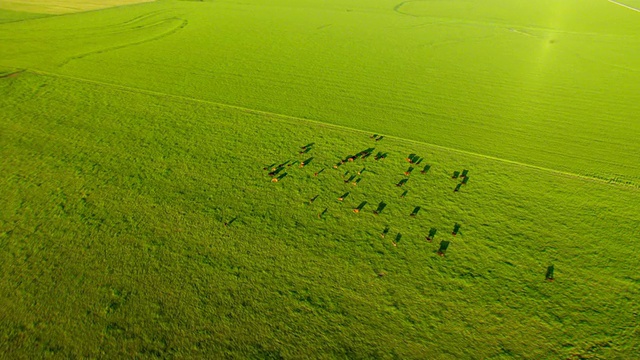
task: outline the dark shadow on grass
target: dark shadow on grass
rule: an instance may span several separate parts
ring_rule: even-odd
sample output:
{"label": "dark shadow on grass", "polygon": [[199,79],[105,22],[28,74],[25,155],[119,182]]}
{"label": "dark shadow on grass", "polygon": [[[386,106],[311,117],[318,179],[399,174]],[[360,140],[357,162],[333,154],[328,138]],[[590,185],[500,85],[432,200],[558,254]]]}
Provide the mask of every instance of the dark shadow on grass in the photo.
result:
{"label": "dark shadow on grass", "polygon": [[434,239],[437,233],[437,229],[435,228],[431,228],[429,231],[428,235],[426,239],[430,242]]}
{"label": "dark shadow on grass", "polygon": [[379,214],[386,208],[387,204],[383,202],[380,202],[376,210],[374,210],[374,214],[378,215]]}
{"label": "dark shadow on grass", "polygon": [[378,154],[373,158],[376,160],[384,160],[388,155],[388,153],[386,153],[378,152]]}
{"label": "dark shadow on grass", "polygon": [[461,227],[461,225],[457,223],[455,223],[452,233],[453,236],[456,236],[458,234]]}
{"label": "dark shadow on grass", "polygon": [[289,175],[286,172],[282,174],[276,178],[274,178],[273,177],[272,182],[278,182],[282,180]]}
{"label": "dark shadow on grass", "polygon": [[548,266],[545,276],[545,279],[549,281],[553,281],[554,279],[554,265],[552,265]]}
{"label": "dark shadow on grass", "polygon": [[401,233],[397,233],[397,234],[393,242],[394,247],[395,246],[399,243],[402,238],[402,234]]}
{"label": "dark shadow on grass", "polygon": [[421,209],[421,207],[420,206],[416,206],[413,211],[410,215],[412,217],[418,216],[417,215]]}
{"label": "dark shadow on grass", "polygon": [[450,242],[448,241],[442,240],[444,241],[441,241],[439,249],[437,252],[438,255],[443,256],[444,256],[449,246]]}
{"label": "dark shadow on grass", "polygon": [[[278,165],[277,168],[281,168],[289,164],[291,160],[288,160]],[[274,170],[273,168],[272,170]]]}
{"label": "dark shadow on grass", "polygon": [[357,158],[356,155],[349,155],[342,160],[341,159],[341,163],[352,162]]}
{"label": "dark shadow on grass", "polygon": [[270,172],[269,175],[272,177],[274,177],[284,170],[284,167],[277,167],[275,170]]}
{"label": "dark shadow on grass", "polygon": [[364,157],[366,155],[370,155],[375,149],[376,148],[368,148],[366,149],[361,151],[355,156]]}
{"label": "dark shadow on grass", "polygon": [[381,232],[381,237],[383,238],[387,235],[390,230],[389,226],[386,226],[383,230],[382,234]]}
{"label": "dark shadow on grass", "polygon": [[354,209],[352,210],[356,213],[358,213],[368,204],[366,203],[368,202],[364,201],[362,202]]}

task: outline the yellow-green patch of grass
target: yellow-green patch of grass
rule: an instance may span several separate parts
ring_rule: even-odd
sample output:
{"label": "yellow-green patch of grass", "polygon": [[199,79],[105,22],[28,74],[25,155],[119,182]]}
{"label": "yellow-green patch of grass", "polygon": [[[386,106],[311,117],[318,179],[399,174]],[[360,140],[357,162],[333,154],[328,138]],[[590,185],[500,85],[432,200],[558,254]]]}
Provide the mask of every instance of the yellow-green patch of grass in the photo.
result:
{"label": "yellow-green patch of grass", "polygon": [[0,9],[32,13],[53,14],[62,14],[87,11],[132,4],[155,1],[153,0],[106,0],[102,1],[92,0],[38,0],[34,1],[30,0],[7,0],[0,2]]}

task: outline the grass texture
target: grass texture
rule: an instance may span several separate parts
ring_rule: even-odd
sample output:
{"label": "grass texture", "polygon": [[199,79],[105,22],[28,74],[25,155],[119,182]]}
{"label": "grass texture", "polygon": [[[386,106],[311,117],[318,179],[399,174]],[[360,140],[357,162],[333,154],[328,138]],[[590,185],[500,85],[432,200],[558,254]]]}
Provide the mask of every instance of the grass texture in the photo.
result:
{"label": "grass texture", "polygon": [[[0,352],[9,358],[72,357],[255,358],[532,358],[632,358],[640,352],[638,319],[640,206],[638,154],[638,101],[637,12],[606,1],[420,2],[356,1],[198,2],[169,0],[76,14],[30,19],[28,14],[1,12],[0,47]],[[372,156],[332,167],[351,155],[372,148]],[[268,173],[283,162],[282,178],[274,183]],[[455,191],[462,180],[451,175],[467,169],[470,180]],[[442,241],[450,241],[445,257],[436,254]],[[544,280],[549,265],[555,266],[555,281]],[[418,166],[406,161],[411,153],[423,159]],[[436,228],[432,242],[425,237]]]}
{"label": "grass texture", "polygon": [[0,54],[0,65],[25,67],[284,114],[417,140],[457,149],[638,186],[640,171],[635,155],[640,152],[636,136],[640,130],[634,118],[640,102],[635,84],[640,82],[638,13],[606,1],[515,1],[493,0],[486,2],[413,1],[407,3],[358,1],[250,3],[167,1],[1,26],[0,33],[5,42]]}
{"label": "grass texture", "polygon": [[153,1],[155,0],[4,0],[0,5],[0,9],[14,11],[43,14],[63,14],[88,11],[92,11],[112,7]]}

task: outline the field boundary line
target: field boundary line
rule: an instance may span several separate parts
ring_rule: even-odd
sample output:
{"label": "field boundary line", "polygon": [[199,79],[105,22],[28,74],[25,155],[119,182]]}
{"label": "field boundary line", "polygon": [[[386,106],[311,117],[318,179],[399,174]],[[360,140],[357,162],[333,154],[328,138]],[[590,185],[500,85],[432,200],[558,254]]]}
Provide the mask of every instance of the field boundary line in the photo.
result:
{"label": "field boundary line", "polygon": [[[82,78],[33,69],[22,70],[24,71],[45,76],[63,78],[86,83],[114,88],[131,92],[171,98],[228,108],[250,114],[265,115],[272,117],[310,123],[323,126],[360,133],[368,134],[372,132],[365,130],[334,124],[317,120],[305,118],[262,110],[254,109],[241,106],[223,103],[180,95],[166,93],[116,84]],[[565,171],[521,162],[449,147],[435,144],[423,141],[410,139],[392,135],[380,134],[388,138],[424,145],[442,150],[450,151],[480,158],[492,160],[546,172],[550,172],[560,175],[598,182],[603,184],[635,189],[640,188],[640,186],[634,183],[624,183]]]}
{"label": "field boundary line", "polygon": [[640,9],[632,7],[628,5],[618,2],[614,0],[607,0],[611,3],[624,7],[637,12],[640,12]]}

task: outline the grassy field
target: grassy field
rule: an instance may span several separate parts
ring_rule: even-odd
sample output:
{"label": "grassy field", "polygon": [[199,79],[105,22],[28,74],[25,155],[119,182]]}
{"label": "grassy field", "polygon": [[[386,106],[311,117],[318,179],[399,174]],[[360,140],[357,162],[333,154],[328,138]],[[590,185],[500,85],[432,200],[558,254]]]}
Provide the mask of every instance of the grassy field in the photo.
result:
{"label": "grassy field", "polygon": [[[11,358],[55,357],[304,358],[566,359],[635,358],[640,351],[640,275],[640,188],[638,97],[638,13],[606,1],[367,2],[363,1],[194,2],[168,0],[90,12],[38,18],[26,13],[0,11],[0,336],[0,352]],[[372,156],[335,166],[347,157],[373,147]],[[469,169],[468,184],[459,186],[452,173]],[[280,180],[274,183],[268,171],[284,162]],[[436,254],[442,241],[451,241],[445,257]],[[424,158],[419,166],[407,163],[409,153]],[[549,265],[555,265],[555,281],[544,280]],[[432,229],[438,230],[431,242],[425,238]],[[387,205],[377,216],[373,212],[383,202]]]}
{"label": "grassy field", "polygon": [[636,157],[640,150],[636,137],[640,125],[632,119],[640,110],[640,100],[635,84],[640,82],[638,13],[606,1],[515,1],[493,0],[486,2],[410,2],[403,5],[390,1],[279,2],[266,4],[259,2],[160,2],[16,24],[0,27],[0,35],[4,40],[0,65],[25,67],[273,112],[378,132],[548,168],[638,185],[640,170]]}
{"label": "grassy field", "polygon": [[4,0],[0,5],[0,9],[32,13],[47,14],[63,14],[97,10],[106,8],[133,4],[153,1],[155,0]]}

